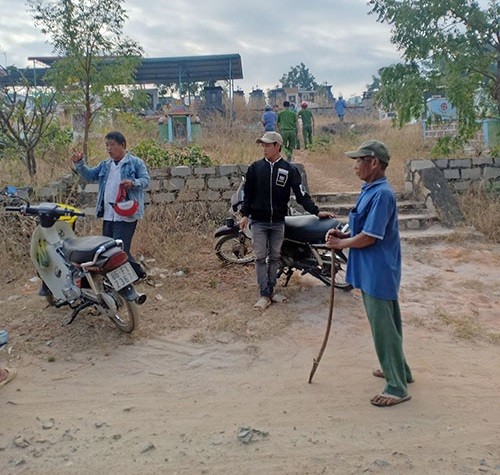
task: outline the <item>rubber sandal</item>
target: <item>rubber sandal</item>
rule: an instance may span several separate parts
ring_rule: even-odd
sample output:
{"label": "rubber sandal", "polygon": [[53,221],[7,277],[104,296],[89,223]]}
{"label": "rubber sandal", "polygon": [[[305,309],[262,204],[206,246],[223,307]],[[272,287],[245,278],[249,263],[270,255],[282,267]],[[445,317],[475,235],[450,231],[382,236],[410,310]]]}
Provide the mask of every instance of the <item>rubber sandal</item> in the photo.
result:
{"label": "rubber sandal", "polygon": [[17,373],[15,369],[5,368],[4,367],[5,372],[6,370],[8,374],[6,379],[1,381],[0,382],[0,387],[1,387],[5,385],[16,377]]}
{"label": "rubber sandal", "polygon": [[410,395],[403,397],[398,397],[387,393],[383,393],[375,396],[370,400],[371,404],[372,404],[378,407],[390,407],[401,403],[407,401],[411,399]]}
{"label": "rubber sandal", "polygon": [[256,303],[253,308],[256,310],[262,311],[269,307],[271,304],[271,299],[268,297],[261,297]]}

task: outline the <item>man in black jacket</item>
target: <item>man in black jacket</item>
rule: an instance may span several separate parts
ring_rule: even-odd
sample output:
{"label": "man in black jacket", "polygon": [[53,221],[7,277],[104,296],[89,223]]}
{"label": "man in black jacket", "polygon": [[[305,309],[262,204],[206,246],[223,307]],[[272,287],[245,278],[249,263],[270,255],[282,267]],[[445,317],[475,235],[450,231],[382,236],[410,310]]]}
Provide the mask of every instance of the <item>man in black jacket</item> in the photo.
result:
{"label": "man in black jacket", "polygon": [[244,200],[241,210],[243,217],[239,223],[240,229],[244,229],[251,221],[253,236],[253,246],[256,257],[255,265],[260,294],[260,298],[253,307],[258,310],[265,310],[273,302],[283,301],[282,297],[275,294],[276,276],[279,265],[281,247],[284,238],[285,218],[287,214],[290,191],[293,190],[298,203],[302,205],[306,211],[321,218],[334,217],[331,213],[320,211],[306,191],[302,183],[300,173],[296,167],[281,156],[281,151],[283,140],[280,134],[276,132],[266,132],[263,136],[255,141],[263,146],[264,158],[251,164],[247,172],[244,188]]}

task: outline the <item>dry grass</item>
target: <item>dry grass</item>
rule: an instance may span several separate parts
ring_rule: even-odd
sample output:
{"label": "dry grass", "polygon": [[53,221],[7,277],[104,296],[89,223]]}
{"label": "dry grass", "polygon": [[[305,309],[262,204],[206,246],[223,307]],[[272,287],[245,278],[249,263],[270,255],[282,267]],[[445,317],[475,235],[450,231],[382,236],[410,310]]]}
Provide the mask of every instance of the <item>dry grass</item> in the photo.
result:
{"label": "dry grass", "polygon": [[468,279],[463,281],[461,285],[462,288],[471,290],[477,293],[483,293],[487,291],[489,287],[488,283],[483,280],[475,279]]}
{"label": "dry grass", "polygon": [[449,330],[454,337],[458,339],[479,342],[486,342],[497,345],[500,344],[500,333],[491,330],[481,323],[477,312],[472,309],[471,314],[457,313],[452,314],[439,306],[434,312],[431,318],[427,317],[411,316],[406,321],[415,327],[427,329],[431,331],[443,331],[443,329]]}
{"label": "dry grass", "polygon": [[471,315],[465,314],[454,314],[452,315],[440,308],[435,310],[435,316],[439,322],[450,328],[454,336],[460,339],[467,340],[483,340],[497,344],[500,342],[500,334],[492,332],[482,326],[478,319],[477,312],[473,311]]}
{"label": "dry grass", "polygon": [[[388,177],[396,190],[402,191],[404,183],[404,163],[411,158],[429,158],[429,147],[424,143],[420,125],[409,125],[400,130],[394,129],[388,121],[371,121],[361,118],[353,118],[353,122],[341,124],[333,116],[317,115],[315,119],[315,146],[310,150],[295,150],[295,160],[304,164],[312,193],[350,191],[359,191],[360,184],[352,169],[352,161],[345,157],[344,152],[356,148],[362,141],[372,138],[377,138],[387,143],[391,151],[391,162],[387,171]],[[138,251],[147,257],[154,256],[158,259],[182,262],[183,251],[179,249],[179,242],[185,242],[193,238],[193,229],[198,233],[203,233],[203,229],[212,228],[215,223],[207,223],[207,217],[194,207],[190,210],[164,207],[149,210],[143,225],[139,226],[136,239]],[[203,122],[200,143],[205,152],[221,164],[249,163],[261,156],[261,147],[254,141],[262,132],[259,122],[261,112],[246,110],[237,121],[230,123],[226,117],[216,116]],[[119,113],[112,123],[102,123],[100,131],[94,133],[90,145],[89,162],[96,163],[106,155],[103,138],[107,130],[116,129],[121,130],[127,138],[130,148],[144,139],[157,139],[158,131],[156,119],[145,119]],[[500,220],[498,200],[488,198],[478,189],[464,197],[461,204],[468,219],[488,237],[496,238]],[[69,159],[70,149],[66,147],[59,150],[59,155],[47,156],[39,159],[38,187],[72,171]],[[0,162],[0,185],[11,184],[22,185],[30,182],[20,161],[5,156]],[[18,246],[11,242],[13,236],[7,232],[1,237],[6,252],[2,254],[17,258]],[[83,233],[99,232],[99,226],[83,223]],[[179,224],[173,229],[168,225],[173,219]],[[184,220],[176,219],[183,214],[188,214]],[[209,237],[201,241],[207,246]]]}
{"label": "dry grass", "polygon": [[[316,116],[315,121],[315,146],[309,151],[299,150],[294,152],[295,160],[304,163],[308,174],[316,174],[320,180],[311,180],[316,188],[313,192],[349,191],[349,187],[359,191],[359,181],[352,171],[352,161],[345,157],[344,152],[358,147],[363,141],[374,138],[386,142],[391,152],[391,163],[387,173],[395,189],[404,190],[404,162],[413,158],[429,158],[429,148],[424,144],[420,125],[410,125],[401,130],[392,128],[389,122],[376,122],[360,119],[355,123],[340,124],[331,116]],[[254,121],[246,122],[240,121],[229,125],[226,118],[216,117],[212,120],[203,123],[200,143],[209,156],[224,164],[249,163],[261,157],[261,147],[254,142],[263,132],[256,116]],[[337,189],[345,182],[344,189]]]}
{"label": "dry grass", "polygon": [[[213,230],[217,224],[209,220],[202,209],[194,205],[190,207],[150,207],[137,229],[133,250],[136,257],[143,256],[156,286],[146,288],[149,297],[144,307],[144,315],[138,335],[152,337],[177,330],[188,332],[193,343],[202,342],[228,334],[250,341],[277,335],[294,319],[279,306],[272,306],[263,317],[251,309],[257,293],[253,266],[224,266],[213,253]],[[411,158],[428,158],[428,150],[424,143],[418,126],[408,126],[401,130],[392,129],[388,123],[360,121],[340,128],[332,117],[316,117],[316,145],[312,150],[296,150],[295,159],[306,167],[310,187],[313,192],[358,191],[361,184],[352,171],[352,161],[344,157],[344,151],[354,149],[364,140],[375,137],[387,143],[392,154],[388,175],[395,188],[401,191],[404,179],[404,162]],[[231,124],[221,117],[202,123],[201,147],[214,159],[223,164],[249,163],[261,156],[261,148],[254,141],[262,132],[256,116]],[[30,295],[36,294],[38,283],[25,284],[34,273],[28,259],[29,239],[33,225],[31,220],[13,217],[8,221],[0,221],[0,281],[6,292],[22,291]],[[145,138],[156,138],[157,122],[132,119],[125,116],[118,118],[113,126],[107,125],[105,130],[118,129],[124,132],[131,147]],[[449,326],[465,337],[476,338],[482,335],[493,342],[497,337],[476,327],[473,316],[464,316],[455,321],[443,312],[433,321],[441,326]],[[38,316],[52,312],[56,321],[35,330],[41,333],[34,341],[26,332],[26,341],[19,343],[34,351],[40,348],[40,339],[59,333],[59,316],[62,310],[42,309],[30,303],[33,307],[21,312]],[[39,186],[69,172],[67,150],[64,156],[39,163]],[[27,184],[26,175],[17,162],[2,160],[0,164],[1,183]],[[35,323],[16,312],[20,302],[11,302],[4,310],[10,315],[3,323],[12,327],[29,327]],[[78,325],[64,330],[69,350],[89,344]],[[106,154],[102,132],[93,139],[91,146],[91,161],[98,162]],[[99,234],[101,222],[86,217],[77,226],[77,234]],[[95,322],[96,341],[106,340],[106,320]],[[438,287],[440,283],[431,277],[423,284],[429,289]],[[298,283],[293,278],[290,284],[290,296],[297,292]],[[422,251],[422,261],[432,265],[432,256]],[[461,259],[461,251],[456,255],[440,256],[441,259]],[[125,342],[126,338],[120,335],[109,343]],[[498,203],[489,211],[498,217]],[[498,230],[498,221],[492,222]]]}
{"label": "dry grass", "polygon": [[427,291],[439,289],[442,287],[443,283],[440,276],[437,274],[433,274],[426,276],[422,285],[418,290]]}
{"label": "dry grass", "polygon": [[484,235],[489,242],[500,242],[500,237],[498,231],[500,228],[500,193],[496,192],[489,192],[485,189],[481,187],[477,187],[471,189],[463,195],[459,197],[460,206],[468,222]]}

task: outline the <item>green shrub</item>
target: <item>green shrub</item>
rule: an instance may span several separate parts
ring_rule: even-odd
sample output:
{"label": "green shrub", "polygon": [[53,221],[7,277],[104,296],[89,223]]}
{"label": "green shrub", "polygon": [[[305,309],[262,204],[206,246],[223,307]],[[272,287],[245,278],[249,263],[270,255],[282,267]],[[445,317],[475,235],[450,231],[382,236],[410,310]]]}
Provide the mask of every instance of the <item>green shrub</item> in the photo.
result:
{"label": "green shrub", "polygon": [[171,146],[164,147],[154,140],[146,140],[141,142],[133,148],[132,153],[143,159],[149,167],[156,168],[182,166],[211,166],[218,163],[212,159],[208,155],[204,154],[200,146],[197,144],[181,147]]}
{"label": "green shrub", "polygon": [[66,159],[67,152],[73,141],[73,133],[71,128],[61,126],[59,123],[55,122],[48,127],[46,132],[39,145],[40,156],[44,157],[49,153],[51,156],[51,160],[54,155],[62,155]]}

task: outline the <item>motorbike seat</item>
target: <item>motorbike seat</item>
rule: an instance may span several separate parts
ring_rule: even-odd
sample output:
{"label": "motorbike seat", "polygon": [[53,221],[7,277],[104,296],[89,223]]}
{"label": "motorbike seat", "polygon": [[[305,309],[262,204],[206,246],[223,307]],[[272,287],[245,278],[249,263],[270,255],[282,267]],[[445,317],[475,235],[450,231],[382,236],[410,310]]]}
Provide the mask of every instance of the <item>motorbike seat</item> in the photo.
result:
{"label": "motorbike seat", "polygon": [[312,215],[302,215],[298,216],[285,216],[285,239],[303,242],[319,244],[325,242],[325,236],[327,231],[332,228],[337,228],[341,224],[336,218],[330,218],[320,219],[316,216]]}
{"label": "motorbike seat", "polygon": [[112,238],[104,236],[86,236],[84,237],[68,238],[64,240],[62,248],[64,253],[71,262],[78,263],[82,263],[92,261],[98,248],[104,245],[114,243],[116,241]]}

